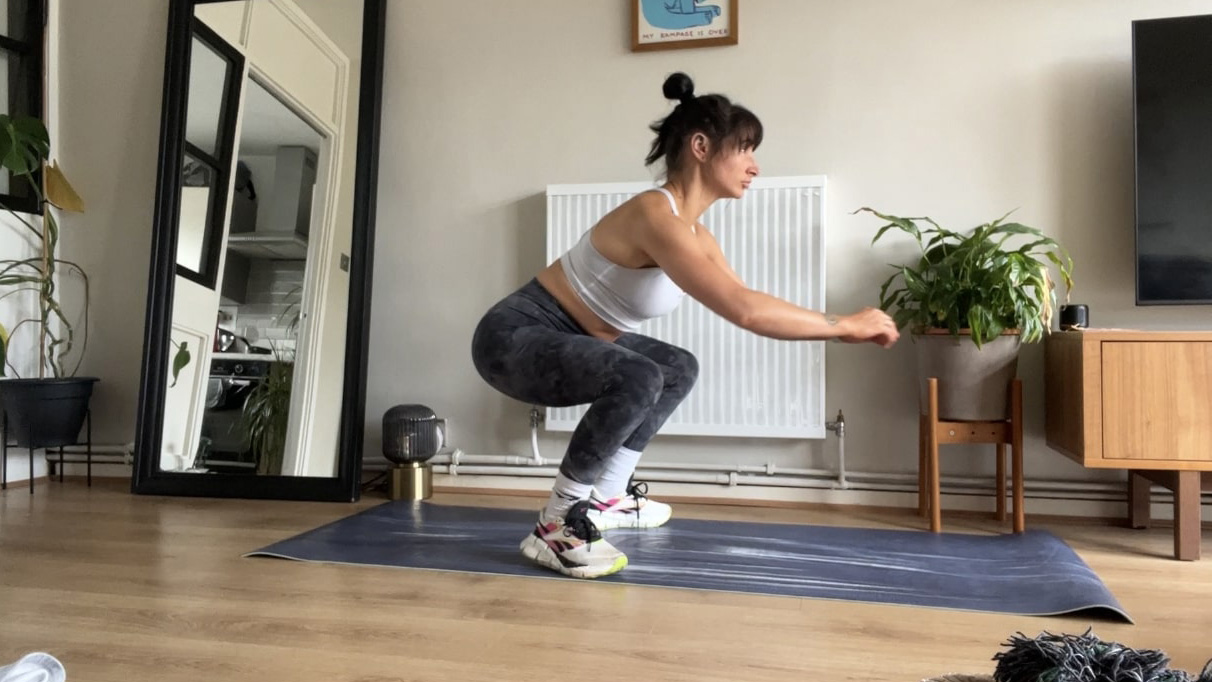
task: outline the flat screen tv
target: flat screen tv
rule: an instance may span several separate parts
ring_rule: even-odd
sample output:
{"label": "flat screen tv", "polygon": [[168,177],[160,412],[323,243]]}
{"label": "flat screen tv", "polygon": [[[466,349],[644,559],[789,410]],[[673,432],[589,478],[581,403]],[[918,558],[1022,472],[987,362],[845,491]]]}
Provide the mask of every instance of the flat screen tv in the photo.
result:
{"label": "flat screen tv", "polygon": [[1212,15],[1143,20],[1132,22],[1132,46],[1135,138],[1135,207],[1136,303],[1140,305],[1212,304]]}

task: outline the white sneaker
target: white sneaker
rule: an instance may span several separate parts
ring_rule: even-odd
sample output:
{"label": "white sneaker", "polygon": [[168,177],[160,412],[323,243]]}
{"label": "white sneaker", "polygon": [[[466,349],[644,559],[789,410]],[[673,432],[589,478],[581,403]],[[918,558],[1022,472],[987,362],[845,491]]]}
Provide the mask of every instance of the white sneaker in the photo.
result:
{"label": "white sneaker", "polygon": [[588,516],[599,529],[604,530],[620,528],[654,528],[662,525],[668,521],[672,513],[672,509],[670,505],[647,498],[647,483],[630,484],[623,495],[606,500],[599,499],[595,490],[590,496]]}
{"label": "white sneaker", "polygon": [[586,515],[589,503],[586,499],[577,503],[566,515],[564,519],[547,519],[540,515],[540,519],[533,532],[522,541],[520,549],[526,557],[544,566],[573,577],[591,579],[613,574],[622,570],[627,564],[627,557],[603,538],[594,524]]}

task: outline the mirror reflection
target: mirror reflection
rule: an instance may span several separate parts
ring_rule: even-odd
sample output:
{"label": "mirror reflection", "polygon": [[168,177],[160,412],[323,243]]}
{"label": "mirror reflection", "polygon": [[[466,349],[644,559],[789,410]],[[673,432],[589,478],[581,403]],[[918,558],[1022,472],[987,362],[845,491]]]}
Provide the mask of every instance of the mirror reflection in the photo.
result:
{"label": "mirror reflection", "polygon": [[362,0],[232,0],[195,6],[177,237],[177,258],[160,468],[166,472],[336,477],[349,289],[348,270],[352,231],[362,19]]}
{"label": "mirror reflection", "polygon": [[182,206],[179,217],[177,261],[181,273],[202,284],[212,285],[215,279],[217,230],[221,228],[222,206],[217,205],[220,195],[214,191],[216,180],[222,175],[224,143],[224,114],[231,109],[223,99],[231,89],[238,55],[227,48],[217,36],[205,33],[193,37],[191,44],[191,60],[185,146],[186,150],[182,178]]}

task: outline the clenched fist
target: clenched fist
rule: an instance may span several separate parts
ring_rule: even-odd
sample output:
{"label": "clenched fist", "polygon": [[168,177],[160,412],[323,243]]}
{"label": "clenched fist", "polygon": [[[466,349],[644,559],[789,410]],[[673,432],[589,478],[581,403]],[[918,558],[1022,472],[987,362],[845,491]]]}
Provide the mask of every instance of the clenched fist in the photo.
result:
{"label": "clenched fist", "polygon": [[861,343],[868,342],[876,344],[889,349],[899,338],[899,331],[893,319],[885,312],[877,308],[868,307],[859,312],[841,318],[839,325],[843,328],[844,332],[840,340],[847,343]]}

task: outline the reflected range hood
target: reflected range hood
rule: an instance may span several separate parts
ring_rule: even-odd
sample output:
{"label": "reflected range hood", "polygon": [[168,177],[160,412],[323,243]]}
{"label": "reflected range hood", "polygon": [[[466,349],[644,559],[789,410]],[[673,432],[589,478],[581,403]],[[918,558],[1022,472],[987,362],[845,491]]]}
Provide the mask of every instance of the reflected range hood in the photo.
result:
{"label": "reflected range hood", "polygon": [[276,150],[272,187],[266,188],[262,178],[262,194],[259,198],[251,181],[246,188],[238,188],[233,201],[231,228],[227,248],[247,257],[259,259],[306,260],[311,219],[313,189],[316,181],[317,155],[308,148],[299,146],[283,146]]}

